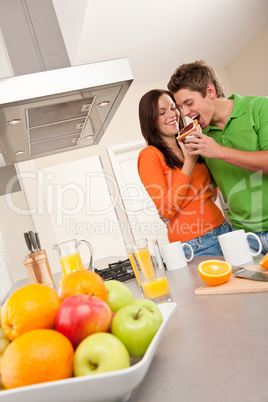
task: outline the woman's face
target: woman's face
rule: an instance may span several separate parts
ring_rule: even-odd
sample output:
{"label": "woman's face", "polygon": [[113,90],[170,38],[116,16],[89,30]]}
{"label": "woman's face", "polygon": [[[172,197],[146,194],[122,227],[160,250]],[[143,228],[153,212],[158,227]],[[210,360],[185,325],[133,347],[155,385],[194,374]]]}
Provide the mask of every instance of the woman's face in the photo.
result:
{"label": "woman's face", "polygon": [[175,104],[170,96],[166,94],[162,94],[159,98],[158,103],[158,120],[157,127],[160,133],[165,137],[169,137],[174,136],[178,133],[179,129],[179,113],[177,109]]}

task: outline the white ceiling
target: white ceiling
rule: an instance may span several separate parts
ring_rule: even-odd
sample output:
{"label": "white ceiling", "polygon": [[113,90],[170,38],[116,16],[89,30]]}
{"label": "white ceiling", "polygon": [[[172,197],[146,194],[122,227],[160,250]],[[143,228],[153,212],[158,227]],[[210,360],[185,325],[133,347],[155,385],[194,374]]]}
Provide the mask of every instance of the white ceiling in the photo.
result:
{"label": "white ceiling", "polygon": [[72,65],[89,63],[122,57],[128,57],[134,77],[134,84],[168,79],[179,64],[199,59],[203,59],[217,69],[225,68],[268,24],[268,0],[262,0],[90,0],[53,0],[69,56]]}

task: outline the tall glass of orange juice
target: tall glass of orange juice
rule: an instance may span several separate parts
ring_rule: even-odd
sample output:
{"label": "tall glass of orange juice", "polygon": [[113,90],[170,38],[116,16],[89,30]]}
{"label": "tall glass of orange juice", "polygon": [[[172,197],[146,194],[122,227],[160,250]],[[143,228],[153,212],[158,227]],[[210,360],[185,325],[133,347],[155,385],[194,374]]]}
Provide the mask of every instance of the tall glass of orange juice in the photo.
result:
{"label": "tall glass of orange juice", "polygon": [[138,282],[139,286],[141,286],[145,297],[159,303],[172,301],[172,298],[169,287],[168,280],[157,240],[152,240],[142,239],[128,245],[127,251]]}
{"label": "tall glass of orange juice", "polygon": [[143,293],[143,289],[141,285],[141,283],[138,272],[134,259],[132,253],[132,243],[126,245],[126,248],[129,260],[130,260],[131,266],[135,275],[135,277],[139,286],[141,292]]}

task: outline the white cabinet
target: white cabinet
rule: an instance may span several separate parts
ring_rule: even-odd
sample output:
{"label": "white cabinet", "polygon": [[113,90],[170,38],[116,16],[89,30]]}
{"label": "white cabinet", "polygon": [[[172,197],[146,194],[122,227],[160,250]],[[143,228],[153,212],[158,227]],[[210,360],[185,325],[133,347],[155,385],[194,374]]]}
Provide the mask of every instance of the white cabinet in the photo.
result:
{"label": "white cabinet", "polygon": [[145,140],[141,140],[137,141],[110,147],[107,149],[117,182],[121,198],[121,200],[126,212],[134,241],[145,237],[150,238],[157,238],[160,245],[168,243],[167,232],[166,227],[159,217],[155,206],[145,189],[139,178],[137,167],[137,160],[139,153],[146,145]]}

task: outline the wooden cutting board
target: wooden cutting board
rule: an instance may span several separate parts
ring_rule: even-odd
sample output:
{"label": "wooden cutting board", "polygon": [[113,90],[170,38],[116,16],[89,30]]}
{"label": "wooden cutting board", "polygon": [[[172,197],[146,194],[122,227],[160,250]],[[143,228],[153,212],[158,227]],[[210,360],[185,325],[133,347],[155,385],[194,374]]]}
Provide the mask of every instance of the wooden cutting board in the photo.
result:
{"label": "wooden cutting board", "polygon": [[[240,278],[236,277],[232,274],[228,282],[221,285],[215,286],[210,286],[205,284],[194,291],[195,295],[209,295],[226,294],[245,293],[260,292],[264,292],[268,291],[268,282],[265,282]],[[268,271],[258,265],[256,266],[249,266],[245,269],[261,272],[268,275]]]}

